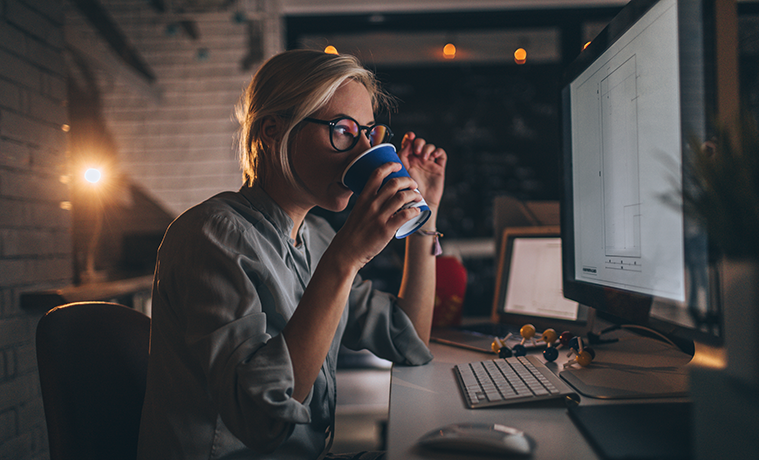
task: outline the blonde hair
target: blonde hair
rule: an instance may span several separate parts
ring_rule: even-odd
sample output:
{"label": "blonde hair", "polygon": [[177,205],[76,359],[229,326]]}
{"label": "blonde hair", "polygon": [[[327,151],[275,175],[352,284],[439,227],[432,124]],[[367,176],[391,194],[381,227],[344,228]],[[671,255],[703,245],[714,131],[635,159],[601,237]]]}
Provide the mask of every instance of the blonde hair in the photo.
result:
{"label": "blonde hair", "polygon": [[[383,91],[373,73],[362,66],[356,57],[348,55],[337,55],[311,50],[294,50],[281,53],[268,60],[255,74],[237,106],[236,114],[240,125],[238,134],[240,163],[245,184],[250,185],[266,176],[266,167],[279,166],[283,175],[290,184],[297,186],[287,157],[291,140],[297,132],[296,128],[304,119],[325,106],[340,86],[347,80],[354,80],[364,85],[372,98],[372,107],[375,112],[381,108],[390,109],[393,105],[393,98]],[[279,148],[275,151],[264,143],[261,129],[264,119],[274,116],[282,119],[284,128],[277,134],[281,136]]]}

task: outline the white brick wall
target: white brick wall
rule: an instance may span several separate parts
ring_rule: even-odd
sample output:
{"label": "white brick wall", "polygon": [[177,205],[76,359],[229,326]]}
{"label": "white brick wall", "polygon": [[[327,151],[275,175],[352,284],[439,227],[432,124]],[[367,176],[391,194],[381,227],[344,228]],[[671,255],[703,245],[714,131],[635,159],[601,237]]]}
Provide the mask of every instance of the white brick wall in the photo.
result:
{"label": "white brick wall", "polygon": [[60,129],[66,121],[64,102],[66,95],[65,74],[62,45],[63,29],[62,0],[3,0],[0,4],[0,458],[24,460],[47,458],[47,437],[37,374],[33,333],[41,313],[20,310],[18,299],[21,292],[63,286],[72,282],[71,216],[59,204],[68,200],[68,188],[60,179],[66,174],[66,134]]}
{"label": "white brick wall", "polygon": [[[121,171],[146,190],[164,208],[175,215],[220,191],[237,189],[242,185],[234,141],[237,124],[233,117],[235,105],[255,69],[243,70],[240,64],[247,52],[247,25],[235,18],[236,10],[184,13],[155,11],[144,0],[103,0],[103,4],[156,75],[156,84],[162,95],[160,102],[156,103],[104,69],[99,73],[105,114],[109,128],[117,144]],[[172,29],[172,24],[183,19],[196,21],[199,38],[195,41],[179,28]],[[67,26],[80,27],[85,36],[93,33],[75,11],[67,13]],[[254,2],[260,10],[244,12],[246,18],[267,18],[277,8],[267,5],[268,13],[261,10],[264,2]],[[275,37],[266,42],[272,53],[278,50],[280,40]],[[269,29],[278,30],[279,19],[275,15],[274,26]]]}

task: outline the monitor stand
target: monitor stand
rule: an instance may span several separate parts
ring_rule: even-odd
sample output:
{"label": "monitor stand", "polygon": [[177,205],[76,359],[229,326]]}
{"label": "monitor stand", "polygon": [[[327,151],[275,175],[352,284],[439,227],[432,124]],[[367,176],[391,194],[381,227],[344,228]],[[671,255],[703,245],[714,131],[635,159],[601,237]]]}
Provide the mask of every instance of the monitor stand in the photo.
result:
{"label": "monitor stand", "polygon": [[628,333],[617,342],[593,346],[596,355],[591,364],[585,368],[575,365],[560,372],[559,376],[583,396],[601,399],[627,399],[681,397],[688,395],[688,364],[692,357],[670,344],[650,338]]}

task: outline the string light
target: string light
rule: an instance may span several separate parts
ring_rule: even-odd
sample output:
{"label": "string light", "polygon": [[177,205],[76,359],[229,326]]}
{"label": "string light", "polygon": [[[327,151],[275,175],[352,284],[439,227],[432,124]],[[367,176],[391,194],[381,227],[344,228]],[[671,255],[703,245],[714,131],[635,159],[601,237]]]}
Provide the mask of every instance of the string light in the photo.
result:
{"label": "string light", "polygon": [[520,65],[525,64],[526,60],[527,54],[526,50],[523,48],[518,48],[514,53],[514,59],[516,63]]}
{"label": "string light", "polygon": [[456,54],[456,48],[454,44],[452,43],[447,43],[443,48],[443,55],[445,59],[454,59]]}
{"label": "string light", "polygon": [[583,50],[585,50],[591,43],[589,40],[583,47]]}
{"label": "string light", "polygon": [[328,45],[324,50],[324,52],[328,54],[332,54],[337,55],[338,53],[337,48],[332,45]]}

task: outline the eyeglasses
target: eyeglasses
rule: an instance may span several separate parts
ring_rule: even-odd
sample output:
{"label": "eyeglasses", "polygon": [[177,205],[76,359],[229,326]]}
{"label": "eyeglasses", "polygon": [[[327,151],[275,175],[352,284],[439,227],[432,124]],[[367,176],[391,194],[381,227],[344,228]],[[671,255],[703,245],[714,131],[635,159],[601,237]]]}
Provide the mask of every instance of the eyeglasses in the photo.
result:
{"label": "eyeglasses", "polygon": [[329,121],[306,117],[305,121],[326,125],[330,126],[330,140],[333,147],[339,152],[351,150],[358,142],[361,131],[364,131],[372,146],[391,141],[393,135],[391,130],[387,125],[381,124],[376,124],[372,126],[360,126],[357,121],[349,117],[342,117]]}

